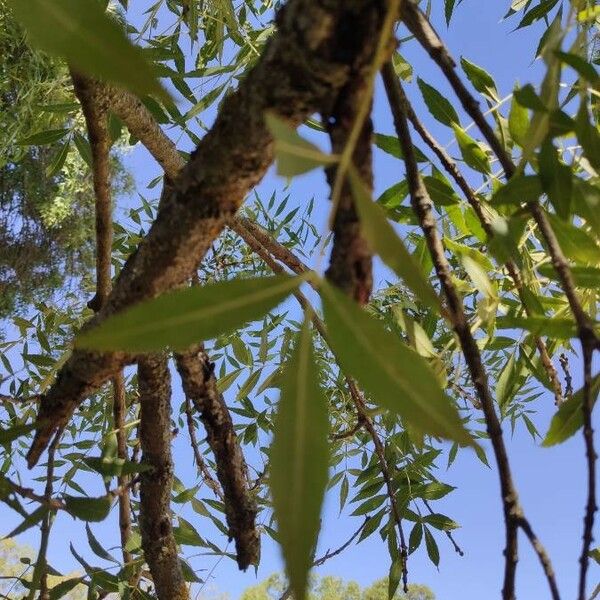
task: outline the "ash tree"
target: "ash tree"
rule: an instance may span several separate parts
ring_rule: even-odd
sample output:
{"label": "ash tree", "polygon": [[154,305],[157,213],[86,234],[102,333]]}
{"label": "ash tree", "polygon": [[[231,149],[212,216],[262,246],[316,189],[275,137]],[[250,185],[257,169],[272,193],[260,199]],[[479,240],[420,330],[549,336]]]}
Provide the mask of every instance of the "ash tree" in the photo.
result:
{"label": "ash tree", "polygon": [[[595,47],[600,11],[592,0],[515,0],[504,15],[518,30],[545,24],[531,56],[544,62],[542,85],[524,84],[503,98],[492,74],[465,56],[456,61],[430,19],[451,25],[455,9],[478,11],[474,3],[445,0],[444,6],[410,0],[243,0],[159,0],[129,7],[127,0],[7,0],[1,4],[11,27],[7,47],[22,50],[1,58],[3,69],[25,53],[61,90],[48,98],[32,85],[39,114],[7,142],[14,166],[3,170],[2,262],[14,261],[32,239],[23,217],[10,220],[10,211],[28,211],[73,172],[72,162],[82,160],[89,189],[66,192],[80,242],[60,247],[71,260],[67,279],[30,282],[19,303],[12,298],[0,355],[3,365],[0,500],[21,518],[8,537],[39,528],[37,556],[17,579],[27,598],[58,599],[85,585],[89,597],[187,599],[200,580],[207,556],[232,558],[242,570],[259,565],[261,536],[272,536],[281,546],[288,581],[281,597],[306,598],[310,570],[370,536],[378,535],[389,552],[388,596],[409,588],[412,556],[423,551],[437,567],[441,541],[463,554],[453,532],[458,523],[436,510],[436,502],[456,490],[436,477],[436,467],[472,451],[497,472],[499,497],[495,517],[503,522],[506,543],[497,552],[503,572],[502,599],[513,600],[520,544],[532,545],[551,598],[559,599],[558,573],[536,532],[536,514],[526,514],[519,500],[503,430],[521,423],[547,447],[583,435],[586,472],[581,551],[572,561],[578,572],[577,600],[595,595],[587,573],[599,554],[593,546],[597,467],[591,416],[600,385],[592,360],[600,345],[597,309],[600,278],[600,134],[597,124],[600,84]],[[121,214],[113,206],[125,146],[142,146],[161,171]],[[331,196],[325,205],[276,193],[263,199],[255,189],[272,163],[287,180],[321,169]],[[356,532],[335,550],[316,552],[324,494],[338,494],[340,507],[356,517]],[[48,551],[57,518],[79,519],[83,539],[72,540],[71,553],[82,569],[75,577],[61,577]],[[374,201],[373,149],[397,160],[397,182]],[[373,131],[373,90],[379,81],[385,93],[392,136]],[[402,54],[409,45],[432,61],[439,79],[427,82]],[[557,406],[549,430],[539,434],[535,424],[536,405],[550,397]],[[118,554],[99,540],[106,519],[117,521]],[[426,127],[433,118],[455,141],[452,153]],[[174,461],[173,438],[188,437],[187,459]],[[2,102],[19,110],[26,100],[12,86]],[[48,252],[26,257],[32,268],[59,260]],[[76,207],[93,197],[93,226]],[[394,274],[381,281],[372,265],[376,257]],[[57,290],[59,302],[35,294],[35,285]],[[20,275],[9,265],[0,275],[18,285]],[[80,253],[92,240],[96,268]],[[573,369],[581,370],[582,389],[573,389]],[[326,228],[318,228],[318,211],[329,213]]]}

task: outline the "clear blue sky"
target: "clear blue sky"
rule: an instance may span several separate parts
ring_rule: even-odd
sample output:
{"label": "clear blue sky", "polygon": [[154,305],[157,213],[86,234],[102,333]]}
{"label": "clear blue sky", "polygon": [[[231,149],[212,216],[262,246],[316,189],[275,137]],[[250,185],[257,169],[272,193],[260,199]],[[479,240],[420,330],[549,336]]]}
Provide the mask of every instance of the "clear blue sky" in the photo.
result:
{"label": "clear blue sky", "polygon": [[[457,556],[444,536],[438,538],[442,556],[439,571],[430,563],[423,547],[409,559],[410,581],[428,584],[435,592],[438,600],[477,600],[500,597],[504,536],[497,476],[490,453],[491,469],[486,469],[470,452],[462,452],[448,472],[440,469],[438,478],[459,488],[436,507],[462,525],[454,536],[465,552],[464,558]],[[520,425],[511,439],[508,424],[505,429],[517,485],[525,508],[552,556],[564,598],[575,596],[585,489],[583,446],[580,435],[557,448],[542,449]],[[495,78],[502,97],[510,93],[516,81],[538,83],[542,69],[532,60],[540,28],[510,33],[515,21],[499,23],[510,2],[465,0],[458,8],[449,32],[441,21],[442,1],[434,2],[434,18],[456,59],[462,55],[487,69]],[[389,559],[385,545],[375,535],[322,566],[318,572],[355,580],[364,585],[388,573]],[[256,578],[254,572],[239,573],[234,563],[227,559],[219,562],[213,557],[193,559],[193,565],[209,570],[216,566],[206,590],[229,593],[232,599],[238,598],[242,590],[281,568],[278,548],[264,535],[261,567]],[[80,551],[88,545],[81,536],[83,528],[62,514],[54,531],[50,555],[53,564],[68,571],[77,568],[67,549],[71,538]],[[518,577],[518,597],[523,600],[535,600],[549,597],[546,584],[536,559],[522,539]],[[335,490],[325,508],[319,554],[344,542],[359,524],[358,520],[338,515],[338,499]],[[328,190],[321,173],[304,176],[292,184],[293,197],[299,202],[314,196],[318,204],[327,207]],[[413,42],[400,49],[418,74],[443,90],[447,90],[438,72]],[[402,165],[378,153],[375,166],[377,191],[381,191],[402,178]],[[128,159],[142,190],[157,172],[152,162],[143,151],[137,150]],[[554,409],[553,398],[548,393],[537,401],[534,421],[541,432],[545,432]],[[391,120],[378,88],[375,112],[376,131],[392,134]],[[182,433],[175,442],[175,460],[184,476],[191,467],[186,436]],[[258,189],[264,196],[285,186],[271,170]],[[430,119],[426,110],[420,110],[425,122],[442,141],[451,142],[450,132]],[[114,510],[109,523],[93,529],[110,545],[109,527],[117,527]],[[600,568],[593,564],[590,573],[590,590],[600,581]],[[407,86],[417,106],[421,106],[416,84]],[[194,522],[201,535],[208,524],[196,517]],[[29,532],[22,540],[35,544],[35,532]],[[575,383],[580,386],[580,374],[573,360]]]}

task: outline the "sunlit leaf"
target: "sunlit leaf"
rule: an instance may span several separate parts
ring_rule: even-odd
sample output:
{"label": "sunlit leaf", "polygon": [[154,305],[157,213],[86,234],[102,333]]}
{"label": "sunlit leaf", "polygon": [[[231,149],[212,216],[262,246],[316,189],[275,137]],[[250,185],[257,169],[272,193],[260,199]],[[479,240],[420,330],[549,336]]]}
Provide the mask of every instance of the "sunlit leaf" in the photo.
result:
{"label": "sunlit leaf", "polygon": [[435,88],[418,77],[417,82],[425,103],[430,112],[434,118],[446,126],[459,125],[460,121],[455,109],[447,98]]}
{"label": "sunlit leaf", "polygon": [[[573,436],[583,425],[583,419],[582,406],[584,389],[582,387],[569,399],[562,403],[559,409],[553,417],[548,431],[542,443],[543,446],[548,447],[561,443]],[[596,401],[600,392],[600,375],[597,375],[592,381],[590,392],[593,404]]]}
{"label": "sunlit leaf", "polygon": [[285,121],[272,113],[266,113],[265,119],[270,132],[275,141],[275,153],[279,175],[286,177],[292,177],[325,165],[335,163],[337,159],[330,155],[324,153],[316,146],[303,138]]}
{"label": "sunlit leaf", "polygon": [[464,129],[453,123],[453,128],[463,159],[467,165],[479,172],[486,174],[490,172],[491,170],[489,157],[478,142],[469,136]]}

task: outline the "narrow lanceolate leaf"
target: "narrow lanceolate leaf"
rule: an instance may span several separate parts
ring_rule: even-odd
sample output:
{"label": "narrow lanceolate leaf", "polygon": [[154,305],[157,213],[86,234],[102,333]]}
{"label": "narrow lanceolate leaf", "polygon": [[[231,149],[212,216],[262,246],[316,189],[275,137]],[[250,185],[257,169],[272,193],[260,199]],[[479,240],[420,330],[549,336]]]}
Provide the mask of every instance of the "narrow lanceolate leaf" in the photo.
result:
{"label": "narrow lanceolate leaf", "polygon": [[285,177],[292,177],[306,172],[318,167],[336,162],[336,158],[323,152],[316,146],[303,138],[285,121],[271,113],[266,113],[265,118],[267,126],[275,141],[275,153],[277,162],[278,174]]}
{"label": "narrow lanceolate leaf", "polygon": [[179,290],[139,304],[104,321],[100,326],[81,333],[76,340],[76,346],[98,350],[151,351],[170,346],[174,348],[184,348],[195,342],[211,338],[238,328],[250,321],[260,318],[286,298],[301,283],[302,277],[279,276],[222,282],[210,285]]}
{"label": "narrow lanceolate leaf", "polygon": [[102,8],[102,3],[95,0],[29,0],[25,3],[21,0],[8,0],[15,15],[26,29],[32,42],[48,53],[65,58],[71,64],[78,69],[90,75],[122,85],[141,95],[152,92],[165,97],[166,93],[157,80],[153,68],[146,60],[141,49],[131,43],[119,25],[106,14]]}
{"label": "narrow lanceolate leaf", "polygon": [[363,234],[373,249],[381,258],[406,284],[421,300],[439,312],[440,306],[439,301],[435,291],[425,277],[419,264],[408,251],[402,241],[396,233],[379,206],[373,202],[363,183],[355,170],[350,170],[350,180],[355,201],[361,222],[361,227]]}
{"label": "narrow lanceolate leaf", "polygon": [[473,444],[471,437],[465,429],[456,409],[440,388],[437,377],[425,359],[405,344],[400,338],[386,330],[383,324],[326,282],[321,282],[320,289],[328,332],[328,340],[344,372],[356,379],[377,404],[398,414],[417,432],[443,437],[464,444]]}
{"label": "narrow lanceolate leaf", "polygon": [[466,131],[456,124],[453,124],[453,130],[463,158],[466,164],[477,171],[485,174],[490,173],[491,169],[489,157],[480,144],[466,133]]}
{"label": "narrow lanceolate leaf", "polygon": [[[547,447],[559,444],[571,437],[582,427],[583,423],[582,405],[583,399],[583,388],[576,392],[573,396],[562,404],[557,412],[553,417],[548,431],[542,445]],[[600,375],[598,375],[592,380],[591,391],[592,402],[596,401],[600,392]]]}
{"label": "narrow lanceolate leaf", "polygon": [[418,77],[417,82],[426,105],[433,117],[445,125],[450,126],[454,124],[459,124],[459,117],[449,100],[436,89]]}
{"label": "narrow lanceolate leaf", "polygon": [[495,102],[499,102],[500,99],[495,82],[491,75],[481,67],[475,64],[463,57],[461,57],[460,63],[465,73],[473,86],[477,91],[486,96]]}
{"label": "narrow lanceolate leaf", "polygon": [[304,600],[306,592],[307,580],[320,525],[320,513],[328,478],[329,453],[327,440],[328,426],[327,403],[319,383],[312,347],[311,332],[306,321],[299,334],[294,352],[284,372],[280,401],[274,424],[274,438],[271,450],[271,468],[270,483],[276,520],[288,577],[295,599]]}

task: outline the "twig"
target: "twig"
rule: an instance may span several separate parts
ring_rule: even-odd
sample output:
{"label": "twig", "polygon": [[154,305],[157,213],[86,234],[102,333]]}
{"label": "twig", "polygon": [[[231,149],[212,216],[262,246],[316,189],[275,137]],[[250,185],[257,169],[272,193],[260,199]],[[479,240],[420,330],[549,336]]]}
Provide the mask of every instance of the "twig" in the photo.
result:
{"label": "twig", "polygon": [[[464,552],[457,543],[454,539],[453,534],[449,531],[445,530],[445,533],[448,538],[453,546],[454,550],[462,557],[464,556]],[[435,514],[432,508],[427,499],[423,499],[423,501],[430,514]]]}
{"label": "twig", "polygon": [[[30,590],[28,598],[32,600],[35,596],[36,589],[39,583],[39,600],[50,600],[47,577],[48,573],[47,553],[51,529],[54,518],[54,512],[49,509],[44,516],[41,523],[41,529],[40,546],[37,559],[32,578]],[[47,505],[50,501],[53,493],[53,487],[55,460],[55,454],[63,432],[63,427],[57,431],[53,440],[49,447],[46,474],[46,482],[44,494],[44,498]]]}
{"label": "twig", "polygon": [[[470,330],[461,299],[453,283],[450,269],[432,212],[432,203],[419,173],[398,80],[390,64],[382,72],[386,91],[393,116],[397,134],[403,151],[407,178],[413,209],[418,218],[427,243],[432,260],[446,299],[453,328],[458,338],[484,413],[488,434],[490,438],[498,467],[505,524],[506,539],[504,584],[502,593],[504,600],[513,600],[515,596],[515,578],[517,559],[517,532],[520,518],[524,518],[512,477],[507,453],[503,438],[501,426],[495,411],[493,399],[488,385],[486,372],[481,359],[480,351]],[[554,600],[558,600],[559,595],[554,576],[547,573],[547,578]]]}
{"label": "twig", "polygon": [[[339,555],[349,547],[360,534],[370,519],[368,515],[358,529],[338,548],[332,551],[330,550],[326,551],[324,555],[312,562],[312,567],[319,567],[332,558]],[[291,597],[291,588],[288,586],[278,600],[285,600]]]}
{"label": "twig", "polygon": [[186,394],[185,401],[185,409],[188,431],[190,437],[190,441],[194,455],[197,468],[201,475],[203,480],[219,500],[224,500],[224,494],[218,482],[214,479],[205,462],[200,451],[195,430],[195,425],[192,412],[192,404],[190,399]]}
{"label": "twig", "polygon": [[565,397],[569,398],[573,395],[572,378],[570,371],[569,363],[567,355],[565,353],[561,353],[559,360],[565,379]]}

